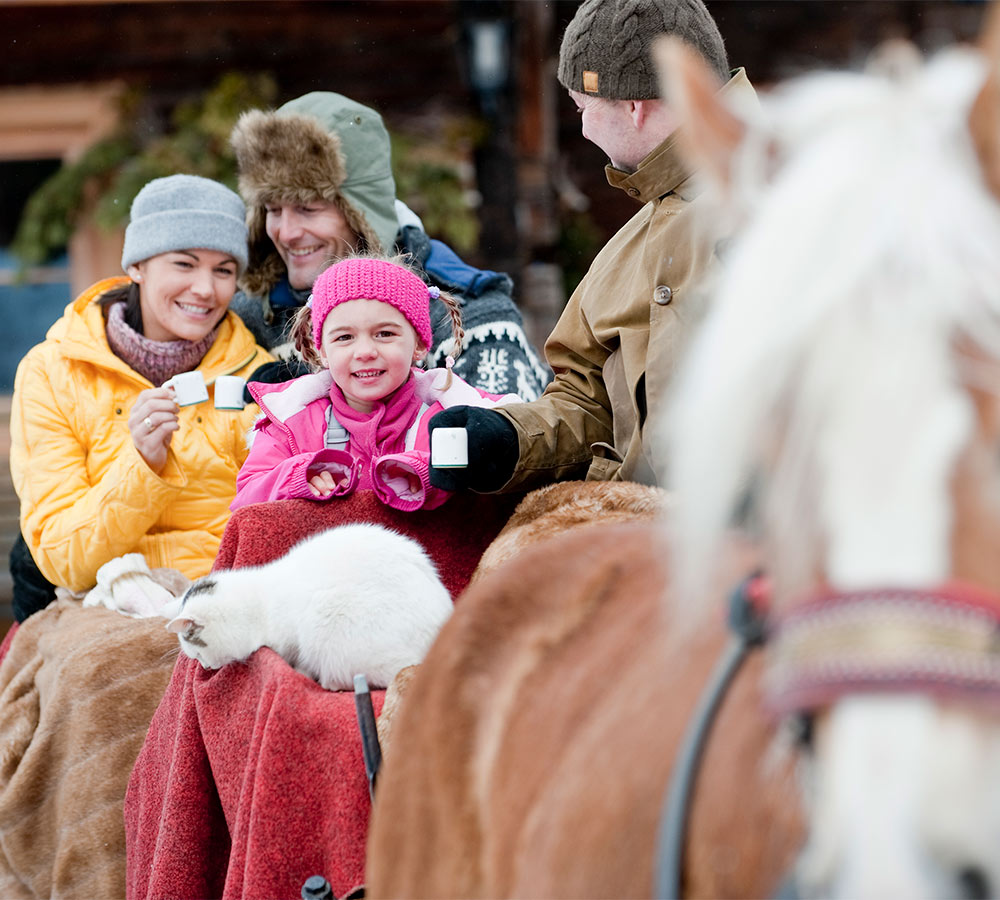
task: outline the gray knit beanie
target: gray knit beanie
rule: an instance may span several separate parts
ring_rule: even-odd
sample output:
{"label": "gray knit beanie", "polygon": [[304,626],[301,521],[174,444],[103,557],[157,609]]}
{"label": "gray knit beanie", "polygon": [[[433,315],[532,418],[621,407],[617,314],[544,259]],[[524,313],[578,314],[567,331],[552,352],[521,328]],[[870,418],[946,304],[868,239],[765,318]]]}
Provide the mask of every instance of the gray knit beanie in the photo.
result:
{"label": "gray knit beanie", "polygon": [[558,79],[566,89],[610,99],[635,100],[659,97],[658,77],[650,55],[650,44],[660,34],[671,34],[690,44],[702,54],[723,80],[729,80],[729,70],[726,52],[721,34],[702,0],[584,0],[565,31],[560,48]]}
{"label": "gray knit beanie", "polygon": [[171,251],[202,248],[230,254],[236,261],[240,273],[247,267],[248,254],[244,203],[236,193],[220,183],[200,176],[179,174],[151,180],[138,193],[132,203],[129,224],[126,229],[122,258],[123,269],[156,255]]}

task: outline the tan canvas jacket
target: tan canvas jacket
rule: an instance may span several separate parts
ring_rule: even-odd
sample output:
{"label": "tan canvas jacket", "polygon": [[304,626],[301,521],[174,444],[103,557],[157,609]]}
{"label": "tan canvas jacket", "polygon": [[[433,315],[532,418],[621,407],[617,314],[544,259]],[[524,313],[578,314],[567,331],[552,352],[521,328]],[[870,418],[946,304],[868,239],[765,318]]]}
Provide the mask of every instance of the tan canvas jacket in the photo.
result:
{"label": "tan canvas jacket", "polygon": [[[520,457],[515,474],[502,490],[526,490],[554,481],[586,477],[592,480],[630,480],[655,485],[658,468],[651,438],[679,357],[704,306],[698,289],[715,258],[715,242],[693,213],[697,188],[677,153],[676,131],[641,162],[636,172],[629,174],[608,166],[608,181],[645,205],[603,248],[571,298],[545,345],[545,355],[556,376],[541,398],[531,403],[506,406],[497,410],[514,424],[519,434]],[[754,93],[744,71],[740,68],[722,90]]]}

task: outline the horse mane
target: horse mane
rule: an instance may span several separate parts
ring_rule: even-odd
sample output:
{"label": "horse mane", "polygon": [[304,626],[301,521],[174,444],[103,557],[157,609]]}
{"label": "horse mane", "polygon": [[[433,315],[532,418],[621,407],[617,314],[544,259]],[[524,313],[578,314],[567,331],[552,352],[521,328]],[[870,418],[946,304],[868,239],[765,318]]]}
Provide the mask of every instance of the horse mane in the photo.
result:
{"label": "horse mane", "polygon": [[973,434],[974,404],[963,386],[977,379],[972,357],[956,351],[966,341],[1000,358],[1000,208],[986,187],[968,131],[968,113],[986,72],[984,58],[970,49],[950,49],[926,63],[880,73],[818,73],[790,81],[766,96],[733,161],[729,201],[708,203],[716,227],[736,230],[724,254],[705,320],[681,368],[662,434],[674,501],[675,589],[670,593],[689,608],[698,607],[735,510],[749,494],[760,511],[768,542],[780,551],[782,579],[788,590],[801,589],[819,573],[840,588],[934,583],[948,576],[950,559],[950,476],[957,457]]}

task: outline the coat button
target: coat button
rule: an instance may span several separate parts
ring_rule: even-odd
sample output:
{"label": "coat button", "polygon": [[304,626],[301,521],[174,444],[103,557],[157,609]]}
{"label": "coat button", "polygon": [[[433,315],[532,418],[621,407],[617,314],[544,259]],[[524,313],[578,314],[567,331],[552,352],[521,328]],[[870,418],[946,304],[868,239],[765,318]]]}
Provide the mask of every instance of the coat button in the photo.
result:
{"label": "coat button", "polygon": [[631,187],[626,190],[627,194],[634,198],[639,197],[640,193],[639,189]]}
{"label": "coat button", "polygon": [[672,298],[672,289],[666,285],[658,285],[654,291],[654,301],[659,305],[666,305],[670,303]]}

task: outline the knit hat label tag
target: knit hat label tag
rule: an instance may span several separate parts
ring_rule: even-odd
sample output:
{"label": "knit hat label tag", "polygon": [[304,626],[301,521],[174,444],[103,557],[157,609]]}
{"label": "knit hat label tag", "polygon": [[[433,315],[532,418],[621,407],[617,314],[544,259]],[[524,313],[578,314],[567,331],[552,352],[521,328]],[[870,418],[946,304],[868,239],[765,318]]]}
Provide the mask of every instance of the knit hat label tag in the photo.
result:
{"label": "knit hat label tag", "polygon": [[586,70],[582,72],[583,88],[586,93],[599,93],[599,80],[598,73]]}

